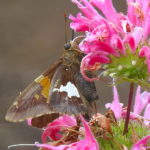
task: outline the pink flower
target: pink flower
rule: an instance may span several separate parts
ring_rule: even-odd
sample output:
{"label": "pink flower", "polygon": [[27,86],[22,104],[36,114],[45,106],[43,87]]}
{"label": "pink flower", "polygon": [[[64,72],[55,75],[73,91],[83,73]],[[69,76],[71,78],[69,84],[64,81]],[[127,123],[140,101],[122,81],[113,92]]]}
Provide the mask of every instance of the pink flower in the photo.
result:
{"label": "pink flower", "polygon": [[150,103],[148,103],[146,107],[144,112],[144,116],[145,120],[144,121],[145,125],[150,126]]}
{"label": "pink flower", "polygon": [[135,144],[133,146],[131,150],[146,150],[148,148],[150,148],[150,147],[146,146],[147,143],[150,143],[150,142],[147,141],[150,139],[150,135],[149,135],[145,137],[140,140]]}
{"label": "pink flower", "polygon": [[113,88],[114,98],[112,102],[113,103],[109,103],[105,104],[105,106],[108,110],[109,107],[114,113],[116,118],[118,119],[122,117],[121,114],[122,116],[123,104],[119,102],[119,98],[117,90],[115,86]]}
{"label": "pink flower", "polygon": [[42,134],[42,139],[43,143],[46,143],[46,139],[49,138],[52,140],[59,140],[62,136],[62,134],[60,132],[65,128],[69,127],[76,126],[76,122],[75,118],[67,115],[63,115],[65,116],[60,117],[52,122],[53,123],[49,123],[46,128]]}
{"label": "pink flower", "polygon": [[150,127],[150,93],[145,91],[145,93],[144,91],[141,95],[141,99],[143,103],[144,107],[145,105],[144,116],[144,121],[145,125],[149,125]]}
{"label": "pink flower", "polygon": [[[122,13],[118,13],[113,6],[112,0],[72,0],[72,2],[76,4],[81,11],[81,13],[78,13],[76,17],[70,15],[70,19],[72,20],[71,25],[70,23],[71,28],[78,32],[85,32],[85,37],[79,46],[80,48],[86,55],[81,63],[81,72],[83,76],[86,79],[90,81],[96,80],[97,78],[90,79],[86,74],[86,70],[91,71],[91,68],[96,70],[99,68],[94,64],[99,64],[100,67],[104,66],[105,70],[104,74],[110,75],[114,74],[114,77],[122,77],[137,80],[137,82],[140,80],[147,80],[150,72],[150,50],[149,46],[150,24],[150,4],[149,0],[127,0],[128,7],[126,15]],[[103,16],[95,9],[97,9],[102,12]]]}
{"label": "pink flower", "polygon": [[142,93],[140,92],[141,90],[140,86],[138,86],[135,99],[134,110],[133,112],[137,114],[141,114],[146,105],[146,103],[147,105],[150,97],[150,93],[145,91],[145,92]]}
{"label": "pink flower", "polygon": [[47,148],[49,150],[99,150],[99,146],[96,140],[92,134],[92,133],[89,127],[87,122],[86,122],[81,116],[84,127],[85,131],[85,135],[84,139],[74,143],[61,145],[59,146],[53,146],[49,144],[42,144],[36,143],[34,144],[38,147]]}
{"label": "pink flower", "polygon": [[[142,94],[141,92],[141,88],[139,85],[137,88],[135,99],[134,105],[133,112],[130,113],[130,119],[133,120],[139,118],[139,117],[144,119],[144,121],[145,125],[150,126],[150,93],[145,91]],[[113,90],[114,98],[112,102],[113,103],[106,103],[105,106],[108,110],[108,108],[112,110],[114,112],[115,116],[118,119],[127,117],[126,116],[126,109],[123,108],[123,104],[119,102],[119,98],[118,94],[117,89],[116,87],[113,87]],[[144,117],[140,116],[143,111],[144,111]]]}

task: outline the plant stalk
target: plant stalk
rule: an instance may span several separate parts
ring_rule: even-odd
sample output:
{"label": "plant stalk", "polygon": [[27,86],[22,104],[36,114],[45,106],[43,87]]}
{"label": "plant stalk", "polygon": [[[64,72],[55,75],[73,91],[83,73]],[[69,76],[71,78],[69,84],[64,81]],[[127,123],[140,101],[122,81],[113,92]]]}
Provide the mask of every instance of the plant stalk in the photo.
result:
{"label": "plant stalk", "polygon": [[134,90],[134,83],[131,82],[130,84],[130,88],[128,100],[127,111],[126,115],[124,128],[123,135],[125,135],[128,131],[128,127],[130,116],[131,109],[133,96]]}

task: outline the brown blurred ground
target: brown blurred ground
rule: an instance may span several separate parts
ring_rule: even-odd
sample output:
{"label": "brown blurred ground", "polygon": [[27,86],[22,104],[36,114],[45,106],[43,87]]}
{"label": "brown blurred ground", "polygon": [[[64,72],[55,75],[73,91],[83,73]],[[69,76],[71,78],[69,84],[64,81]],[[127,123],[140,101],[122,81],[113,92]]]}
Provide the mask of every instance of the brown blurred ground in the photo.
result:
{"label": "brown blurred ground", "polygon": [[[0,150],[6,150],[8,145],[22,143],[34,143],[34,141],[40,141],[40,131],[34,128],[29,127],[24,123],[10,123],[5,121],[4,118],[6,111],[20,91],[21,91],[35,78],[42,72],[47,68],[61,55],[62,49],[64,42],[64,20],[63,15],[64,13],[69,14],[70,12],[74,13],[77,12],[77,8],[68,0],[4,0],[0,0],[0,113]],[[104,111],[104,104],[107,102],[112,100],[112,95],[111,88],[106,86],[101,82],[97,82],[98,92],[100,96],[100,100],[98,103],[100,111]],[[118,3],[116,4],[120,11],[125,5],[124,1],[113,0]],[[17,148],[11,148],[17,150],[33,150],[38,148],[22,147]],[[122,99],[126,93],[126,90],[122,84],[120,91],[123,91],[121,95]],[[70,32],[68,32],[68,36],[72,37]]]}

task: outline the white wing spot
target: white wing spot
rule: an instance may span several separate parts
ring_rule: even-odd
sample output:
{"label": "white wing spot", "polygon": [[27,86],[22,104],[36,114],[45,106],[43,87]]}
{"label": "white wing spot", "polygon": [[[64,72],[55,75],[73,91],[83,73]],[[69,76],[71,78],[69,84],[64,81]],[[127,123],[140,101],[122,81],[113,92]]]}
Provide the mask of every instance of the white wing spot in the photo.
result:
{"label": "white wing spot", "polygon": [[60,92],[66,92],[67,93],[69,98],[72,98],[70,97],[75,96],[79,98],[80,96],[78,91],[74,84],[73,85],[70,81],[68,82],[67,83],[65,86],[61,85],[60,88],[55,88],[54,87],[53,92],[57,91]]}

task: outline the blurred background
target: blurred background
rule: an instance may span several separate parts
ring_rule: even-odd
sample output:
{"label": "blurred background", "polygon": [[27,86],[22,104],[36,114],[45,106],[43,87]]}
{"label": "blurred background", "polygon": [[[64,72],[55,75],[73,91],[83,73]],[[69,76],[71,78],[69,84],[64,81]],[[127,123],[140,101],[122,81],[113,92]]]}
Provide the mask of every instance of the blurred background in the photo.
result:
{"label": "blurred background", "polygon": [[[68,14],[76,14],[78,10],[76,6],[72,4],[70,0],[12,0],[0,0],[0,150],[7,150],[7,146],[14,144],[18,144],[33,143],[40,140],[41,131],[38,129],[29,127],[26,123],[11,123],[4,120],[5,114],[8,108],[12,103],[17,95],[32,81],[38,76],[54,62],[61,54],[65,39],[64,20],[64,13]],[[100,99],[98,102],[98,109],[101,113],[105,111],[104,104],[112,100],[112,88],[105,85],[101,80],[96,83],[98,92]],[[126,7],[125,0],[113,0],[114,4],[118,11],[124,11],[125,13]],[[126,96],[128,89],[125,84],[121,84],[119,89],[121,101],[126,101]],[[38,148],[32,147],[15,147],[14,150],[35,150]],[[68,26],[68,39],[71,38],[71,31]]]}

